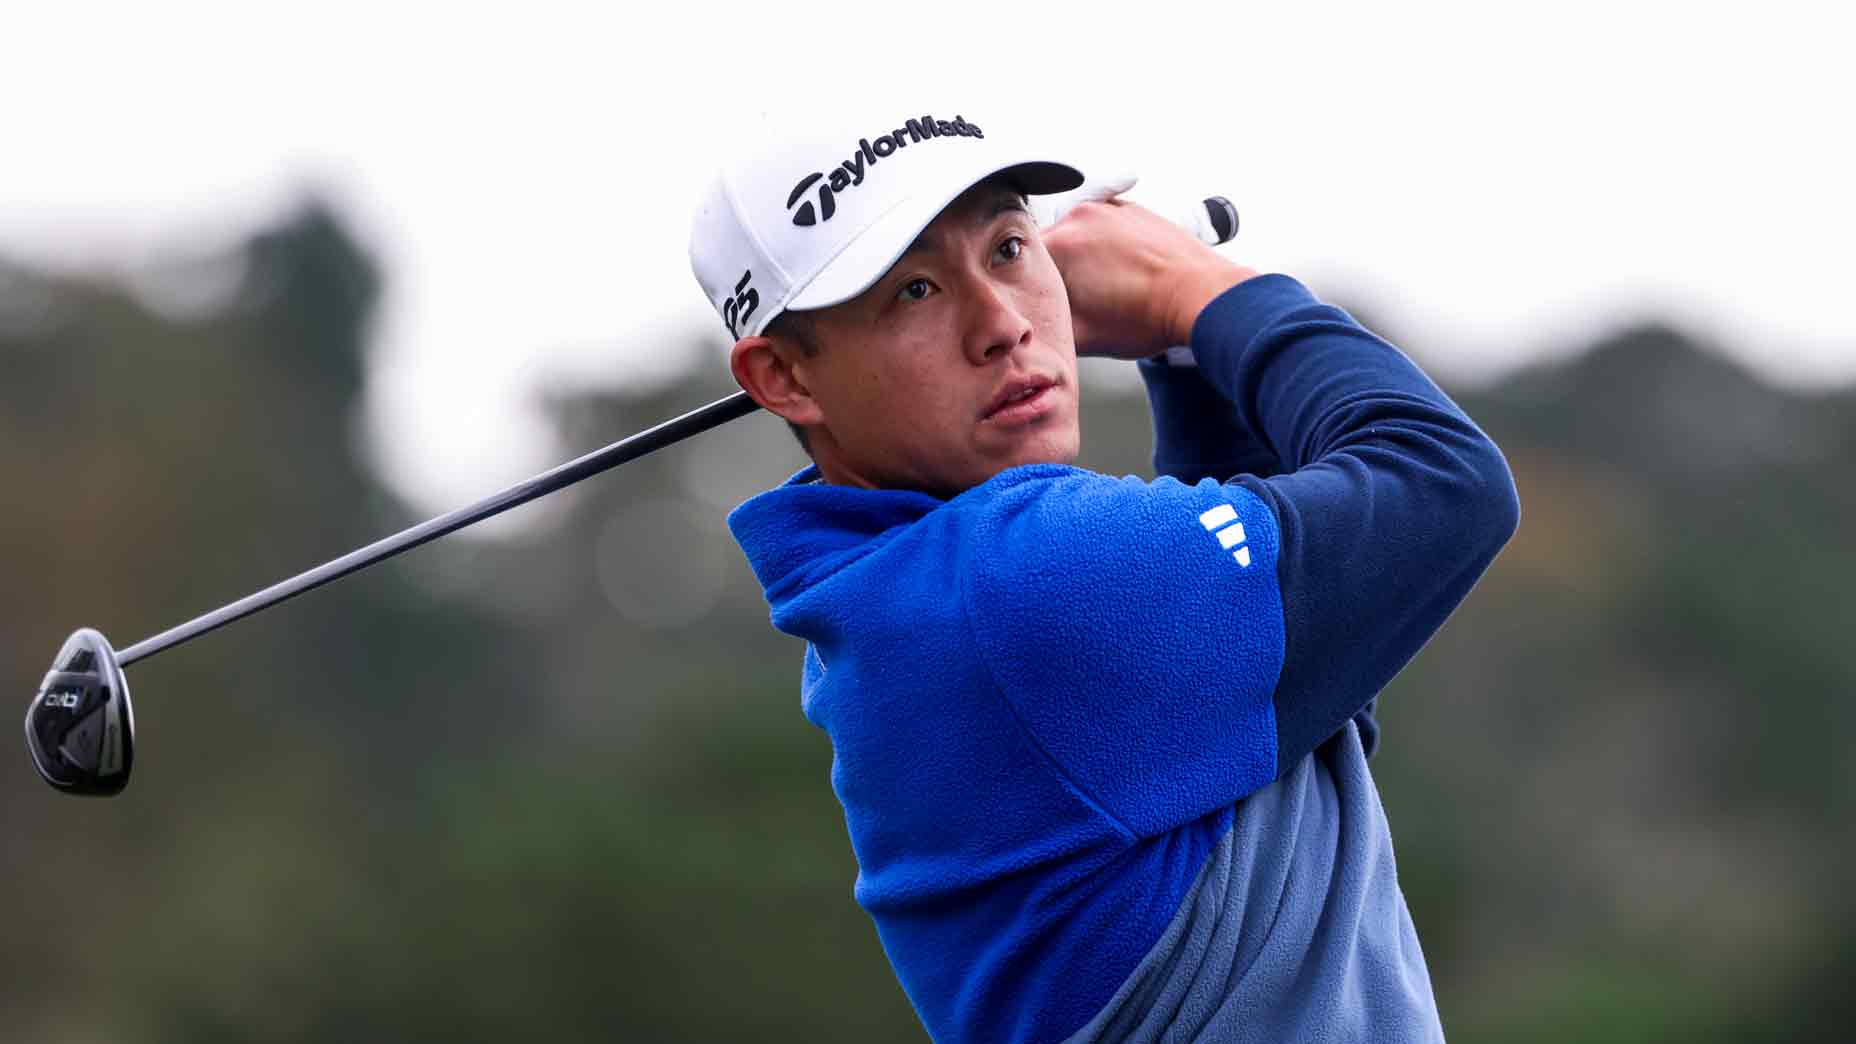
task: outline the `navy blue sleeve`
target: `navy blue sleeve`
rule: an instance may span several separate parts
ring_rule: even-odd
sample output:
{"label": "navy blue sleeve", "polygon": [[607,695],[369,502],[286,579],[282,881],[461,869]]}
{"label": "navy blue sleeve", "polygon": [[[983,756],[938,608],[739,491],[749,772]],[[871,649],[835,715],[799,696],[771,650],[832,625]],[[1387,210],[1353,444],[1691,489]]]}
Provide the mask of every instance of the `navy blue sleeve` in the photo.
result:
{"label": "navy blue sleeve", "polygon": [[1249,278],[1214,300],[1196,320],[1191,343],[1202,376],[1228,403],[1228,429],[1246,433],[1283,473],[1240,475],[1233,480],[1270,506],[1281,534],[1277,566],[1284,616],[1284,658],[1274,694],[1279,771],[1286,771],[1358,714],[1443,624],[1516,529],[1519,508],[1512,478],[1498,447],[1403,354],[1284,275]]}
{"label": "navy blue sleeve", "polygon": [[1223,482],[1239,474],[1276,475],[1283,470],[1280,460],[1241,424],[1231,405],[1196,365],[1172,365],[1157,357],[1137,363],[1148,395],[1155,434],[1154,464],[1156,475],[1173,477],[1189,485],[1207,477]]}
{"label": "navy blue sleeve", "polygon": [[[1151,836],[1235,802],[1289,770],[1358,714],[1439,628],[1512,533],[1519,510],[1507,466],[1493,443],[1402,354],[1286,277],[1264,275],[1236,286],[1211,303],[1197,320],[1192,341],[1206,384],[1168,386],[1194,396],[1216,436],[1189,450],[1183,429],[1176,463],[1187,473],[1273,457],[1281,474],[1145,482],[1047,466],[1007,471],[969,498],[957,498],[976,558],[963,569],[974,647],[1019,724],[1072,790],[1135,836]],[[1162,411],[1156,424],[1185,418]],[[1215,389],[1223,407],[1203,398]]]}

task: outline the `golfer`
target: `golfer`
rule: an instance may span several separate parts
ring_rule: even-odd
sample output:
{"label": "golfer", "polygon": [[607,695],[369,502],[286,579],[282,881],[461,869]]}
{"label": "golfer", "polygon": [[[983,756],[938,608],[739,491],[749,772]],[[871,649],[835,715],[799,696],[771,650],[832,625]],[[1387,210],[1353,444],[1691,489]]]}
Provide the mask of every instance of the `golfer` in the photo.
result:
{"label": "golfer", "polygon": [[[1115,200],[1082,204],[1048,230],[1034,222],[1028,197],[1077,189],[1084,175],[972,113],[897,113],[885,123],[789,133],[721,173],[695,214],[690,252],[698,280],[736,339],[729,362],[739,385],[798,432],[814,463],[729,516],[781,630],[804,640],[801,704],[834,746],[833,779],[859,869],[854,891],[921,1021],[937,1041],[1431,1041],[1443,1038],[1426,965],[1397,880],[1388,825],[1366,762],[1378,739],[1372,701],[1464,598],[1518,523],[1515,489],[1499,449],[1407,357],[1287,276],[1249,271],[1143,208]],[[1147,387],[1156,435],[1156,481],[1079,470],[1078,355],[1136,360]]]}

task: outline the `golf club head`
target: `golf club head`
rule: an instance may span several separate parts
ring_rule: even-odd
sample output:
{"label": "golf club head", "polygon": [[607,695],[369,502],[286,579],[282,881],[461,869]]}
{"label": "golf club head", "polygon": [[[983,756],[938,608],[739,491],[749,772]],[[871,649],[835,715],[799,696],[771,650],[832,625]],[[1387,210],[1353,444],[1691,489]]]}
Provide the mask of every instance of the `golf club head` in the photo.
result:
{"label": "golf club head", "polygon": [[100,632],[86,628],[74,632],[65,642],[27,711],[25,725],[27,744],[38,772],[52,787],[67,793],[97,796],[117,795],[127,784],[133,763],[134,727],[130,695],[115,652]]}

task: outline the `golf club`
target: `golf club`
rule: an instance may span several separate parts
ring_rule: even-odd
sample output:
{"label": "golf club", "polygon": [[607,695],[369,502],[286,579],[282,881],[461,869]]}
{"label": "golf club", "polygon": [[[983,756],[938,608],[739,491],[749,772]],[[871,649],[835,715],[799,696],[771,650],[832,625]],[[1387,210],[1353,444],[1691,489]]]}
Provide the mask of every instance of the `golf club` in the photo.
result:
{"label": "golf club", "polygon": [[[745,391],[735,393],[580,457],[474,503],[406,529],[136,643],[118,653],[98,630],[83,627],[68,636],[29,706],[25,721],[26,743],[37,771],[53,788],[72,795],[111,796],[126,788],[134,760],[134,718],[123,668],[244,617],[416,547],[760,409]],[[1235,207],[1223,197],[1208,197],[1186,215],[1173,219],[1212,246],[1231,240],[1238,230]]]}

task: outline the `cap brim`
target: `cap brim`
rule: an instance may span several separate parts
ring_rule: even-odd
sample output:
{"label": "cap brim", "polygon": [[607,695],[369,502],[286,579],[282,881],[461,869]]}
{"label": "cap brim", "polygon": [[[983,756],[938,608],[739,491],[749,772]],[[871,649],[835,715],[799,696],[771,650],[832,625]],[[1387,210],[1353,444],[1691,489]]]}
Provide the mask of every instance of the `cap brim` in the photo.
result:
{"label": "cap brim", "polygon": [[829,307],[854,298],[882,278],[929,224],[951,203],[974,185],[1003,174],[1028,195],[1045,195],[1071,191],[1084,183],[1083,173],[1070,165],[1042,159],[1020,159],[953,172],[899,202],[855,237],[786,303],[786,310],[807,310]]}

